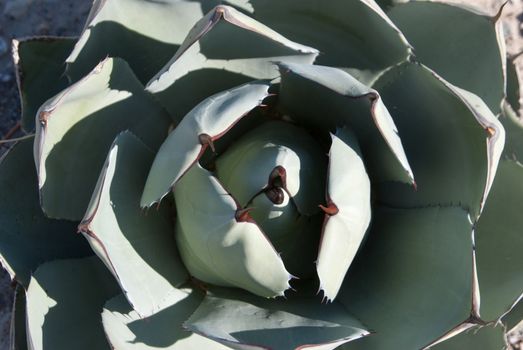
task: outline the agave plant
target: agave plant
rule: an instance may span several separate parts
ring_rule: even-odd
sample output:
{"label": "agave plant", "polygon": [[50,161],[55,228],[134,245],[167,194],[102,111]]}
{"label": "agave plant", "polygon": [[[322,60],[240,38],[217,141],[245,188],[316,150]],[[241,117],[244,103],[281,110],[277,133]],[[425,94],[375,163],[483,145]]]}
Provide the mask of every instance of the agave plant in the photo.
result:
{"label": "agave plant", "polygon": [[499,15],[428,1],[377,4],[373,0],[285,1],[241,0],[215,1],[96,0],[80,38],[30,38],[12,43],[22,101],[22,126],[30,135],[13,146],[0,163],[0,260],[17,284],[12,324],[12,349],[374,349],[499,349],[505,346],[504,333],[522,319],[523,265],[523,215],[522,121],[517,117],[519,90],[512,60],[507,61]]}

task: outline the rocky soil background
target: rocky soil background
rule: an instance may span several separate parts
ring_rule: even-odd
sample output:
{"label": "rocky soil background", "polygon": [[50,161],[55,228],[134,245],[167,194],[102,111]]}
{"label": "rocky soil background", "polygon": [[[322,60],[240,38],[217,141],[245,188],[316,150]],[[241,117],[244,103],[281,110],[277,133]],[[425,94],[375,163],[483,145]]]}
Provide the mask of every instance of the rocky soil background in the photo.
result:
{"label": "rocky soil background", "polygon": [[[75,36],[81,32],[91,4],[91,0],[0,0],[0,140],[24,135],[19,130],[18,121],[20,110],[18,94],[11,56],[11,39],[16,38],[41,35]],[[508,0],[502,15],[504,23],[508,52],[514,56],[523,50],[523,0]],[[6,272],[0,267],[0,350],[7,350],[9,346],[9,329],[13,291],[9,278]],[[461,0],[463,2],[477,4],[491,13],[496,13],[504,0]],[[508,338],[510,344],[514,350],[523,350],[523,327],[510,334]],[[523,55],[516,59],[523,78]],[[0,144],[0,154],[5,152],[7,145]],[[450,2],[459,2],[460,0],[439,0]]]}

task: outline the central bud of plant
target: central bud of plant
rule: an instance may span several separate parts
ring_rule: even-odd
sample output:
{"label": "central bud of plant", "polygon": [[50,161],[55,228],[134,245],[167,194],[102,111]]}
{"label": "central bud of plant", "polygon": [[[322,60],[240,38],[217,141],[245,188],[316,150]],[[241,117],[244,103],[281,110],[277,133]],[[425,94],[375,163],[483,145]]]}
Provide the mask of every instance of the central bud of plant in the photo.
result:
{"label": "central bud of plant", "polygon": [[314,261],[317,255],[323,215],[319,205],[325,202],[325,179],[328,160],[324,151],[315,139],[305,130],[290,123],[279,121],[265,123],[242,136],[217,158],[215,174],[225,188],[236,200],[242,209],[239,213],[254,221],[262,230],[282,257],[285,265],[291,273],[301,278],[311,277],[314,272]]}

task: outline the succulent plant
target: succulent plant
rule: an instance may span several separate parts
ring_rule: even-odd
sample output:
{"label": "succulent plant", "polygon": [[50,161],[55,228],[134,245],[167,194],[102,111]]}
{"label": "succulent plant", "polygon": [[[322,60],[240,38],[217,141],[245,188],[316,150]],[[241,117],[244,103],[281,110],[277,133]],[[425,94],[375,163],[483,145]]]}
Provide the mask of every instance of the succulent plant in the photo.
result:
{"label": "succulent plant", "polygon": [[512,60],[507,61],[499,17],[460,6],[426,1],[406,1],[334,0],[271,1],[255,0],[202,1],[96,0],[80,38],[41,37],[14,41],[13,50],[22,102],[21,124],[29,136],[13,145],[0,164],[0,260],[17,284],[11,332],[13,349],[370,349],[497,349],[505,346],[504,332],[522,319],[523,248],[523,164],[523,126],[518,114],[519,89]]}

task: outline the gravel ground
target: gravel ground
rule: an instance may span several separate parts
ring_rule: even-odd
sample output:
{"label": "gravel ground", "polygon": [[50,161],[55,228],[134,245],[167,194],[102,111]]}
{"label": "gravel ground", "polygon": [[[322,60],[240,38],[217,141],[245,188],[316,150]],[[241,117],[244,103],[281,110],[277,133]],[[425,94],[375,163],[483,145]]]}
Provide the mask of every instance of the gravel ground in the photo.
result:
{"label": "gravel ground", "polygon": [[[77,35],[81,30],[88,13],[91,2],[90,0],[0,0],[0,139],[7,136],[17,136],[21,134],[16,129],[16,124],[20,111],[18,93],[10,53],[11,39],[16,38],[39,35]],[[523,0],[509,0],[503,13],[504,25],[509,53],[514,54],[523,51]],[[0,268],[0,350],[8,350],[10,313],[13,293],[7,273]],[[462,0],[463,2],[474,3],[493,13],[497,11],[503,0]],[[516,331],[508,337],[514,349],[523,349],[523,329]],[[523,72],[523,55],[518,58],[517,62]],[[456,2],[461,0],[445,0],[449,2]],[[0,154],[4,151],[0,148]]]}

